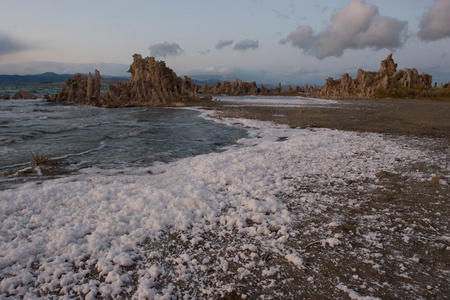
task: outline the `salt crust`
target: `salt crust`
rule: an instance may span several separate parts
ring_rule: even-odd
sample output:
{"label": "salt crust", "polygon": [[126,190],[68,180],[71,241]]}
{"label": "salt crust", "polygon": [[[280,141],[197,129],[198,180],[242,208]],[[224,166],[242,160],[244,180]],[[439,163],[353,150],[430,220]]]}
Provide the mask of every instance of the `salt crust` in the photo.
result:
{"label": "salt crust", "polygon": [[[130,279],[125,269],[135,266],[146,250],[141,245],[147,239],[157,240],[162,231],[180,235],[194,246],[202,242],[201,235],[213,231],[219,236],[232,230],[246,237],[240,251],[253,253],[256,249],[251,240],[270,251],[280,253],[289,262],[300,268],[304,267],[301,255],[284,246],[292,230],[291,223],[300,221],[277,196],[290,189],[290,178],[313,176],[319,181],[358,182],[364,178],[375,178],[375,174],[381,170],[394,172],[396,162],[431,161],[423,151],[405,146],[406,141],[377,134],[348,132],[326,129],[294,129],[270,123],[243,119],[216,120],[249,129],[249,136],[221,153],[214,153],[187,158],[170,164],[157,164],[139,169],[113,170],[87,169],[80,175],[45,182],[41,184],[27,183],[19,188],[0,192],[0,240],[1,244],[0,265],[0,298],[10,295],[17,297],[38,298],[37,291],[57,292],[69,295],[75,291],[89,299],[97,295],[115,298],[126,290]],[[177,289],[171,284],[160,289],[155,288],[159,277],[169,271],[150,261],[141,272],[138,286],[133,294],[133,298],[169,298]],[[179,278],[200,280],[194,270],[212,262],[207,258],[200,261],[186,253],[171,261],[176,265],[189,266],[177,272]],[[104,280],[85,280],[89,266],[93,266]],[[324,236],[323,246],[340,247],[340,241],[334,236]],[[353,299],[373,299],[360,296],[345,286],[339,284],[336,288],[346,292]],[[300,200],[305,206],[316,201],[317,194],[305,193]],[[229,267],[227,259],[221,257],[219,266],[225,273]],[[238,270],[243,277],[254,267],[251,263]],[[158,250],[145,254],[150,258],[162,258]],[[275,273],[278,269],[271,268],[262,273],[268,275]],[[221,289],[231,291],[231,287],[224,285]],[[204,288],[203,295],[213,292]],[[372,188],[361,185],[362,190]]]}

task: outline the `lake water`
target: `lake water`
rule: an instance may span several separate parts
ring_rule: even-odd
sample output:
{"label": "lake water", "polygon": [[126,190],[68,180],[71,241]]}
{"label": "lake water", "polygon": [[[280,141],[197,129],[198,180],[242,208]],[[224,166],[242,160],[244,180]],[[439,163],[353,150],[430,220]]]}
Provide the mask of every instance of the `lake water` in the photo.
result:
{"label": "lake water", "polygon": [[[76,168],[95,167],[103,169],[111,169],[148,166],[155,162],[169,162],[185,157],[222,150],[225,146],[233,144],[238,139],[247,135],[245,130],[217,123],[201,117],[199,111],[187,109],[157,108],[126,108],[110,109],[69,104],[51,103],[40,100],[0,100],[0,173],[3,174],[11,170],[24,168],[31,165],[32,152],[48,156]],[[8,186],[8,182],[20,180],[0,178],[0,187]]]}
{"label": "lake water", "polygon": [[[109,109],[65,103],[52,103],[38,100],[0,100],[0,175],[30,168],[33,154],[49,156],[52,162],[62,163],[68,169],[78,170],[92,167],[107,170],[111,169],[138,168],[150,166],[156,162],[171,162],[182,158],[220,151],[247,135],[247,130],[241,127],[227,125],[204,118],[199,110],[180,108],[148,108],[142,107]],[[253,96],[233,97],[218,95],[215,100],[225,101],[224,105],[273,105],[277,106],[332,105],[335,101],[297,97],[265,96]],[[53,95],[60,91],[62,85],[48,85],[31,84],[27,85],[0,85],[0,96],[8,93],[11,97],[21,89],[41,98],[46,94]],[[0,176],[0,190],[12,187],[20,183],[45,179],[46,177]]]}

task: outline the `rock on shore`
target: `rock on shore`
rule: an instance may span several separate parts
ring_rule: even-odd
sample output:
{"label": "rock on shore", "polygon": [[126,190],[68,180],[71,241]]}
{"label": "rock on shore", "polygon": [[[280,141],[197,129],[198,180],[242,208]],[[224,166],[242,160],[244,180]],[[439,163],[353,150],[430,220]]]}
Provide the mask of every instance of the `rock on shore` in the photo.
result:
{"label": "rock on shore", "polygon": [[325,84],[317,93],[317,97],[334,98],[370,98],[374,97],[377,90],[382,89],[387,89],[393,86],[408,88],[431,88],[432,80],[432,76],[425,73],[419,74],[415,68],[402,70],[397,71],[397,65],[390,54],[386,59],[382,61],[378,72],[367,72],[361,69],[358,70],[355,80],[347,72],[339,79],[335,80],[329,76]]}

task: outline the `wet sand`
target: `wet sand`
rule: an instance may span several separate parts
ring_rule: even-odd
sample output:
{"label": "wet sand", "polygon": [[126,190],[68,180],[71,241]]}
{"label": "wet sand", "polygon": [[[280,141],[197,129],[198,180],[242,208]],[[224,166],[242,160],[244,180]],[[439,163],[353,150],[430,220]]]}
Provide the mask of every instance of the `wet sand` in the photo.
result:
{"label": "wet sand", "polygon": [[401,135],[425,136],[450,139],[450,101],[417,100],[413,99],[364,99],[360,100],[338,100],[335,104],[315,106],[307,105],[300,107],[284,107],[239,105],[235,103],[229,105],[225,102],[219,102],[207,104],[207,108],[217,110],[222,117],[241,117],[286,124],[292,127],[304,128],[309,127],[327,128],[352,131],[374,132]]}

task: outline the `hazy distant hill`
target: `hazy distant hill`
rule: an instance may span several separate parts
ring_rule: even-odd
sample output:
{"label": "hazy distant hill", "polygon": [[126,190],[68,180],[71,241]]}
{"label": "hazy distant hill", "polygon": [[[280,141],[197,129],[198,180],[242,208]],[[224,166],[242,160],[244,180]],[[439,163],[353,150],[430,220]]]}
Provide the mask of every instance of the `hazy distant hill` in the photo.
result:
{"label": "hazy distant hill", "polygon": [[[67,79],[71,78],[75,76],[75,74],[58,74],[51,72],[41,73],[43,74],[29,75],[0,75],[0,83],[5,84],[26,84],[47,83],[63,83]],[[129,81],[129,77],[109,76],[101,75],[102,80],[113,81]],[[87,74],[83,74],[84,75],[88,76]]]}
{"label": "hazy distant hill", "polygon": [[[192,83],[194,83],[200,86],[206,84],[209,86],[216,86],[214,85],[218,82],[222,83],[224,82],[223,80],[213,79],[202,80],[196,79],[191,79]],[[268,84],[263,84],[266,88],[274,88],[278,87],[278,85],[267,83]],[[282,88],[286,88],[288,86],[286,85],[282,85]],[[257,83],[258,86],[262,85],[259,83]]]}
{"label": "hazy distant hill", "polygon": [[[59,74],[51,72],[41,73],[43,74],[29,75],[0,75],[0,84],[40,84],[44,83],[48,84],[53,83],[64,83],[67,79],[72,78],[77,74]],[[128,82],[130,79],[130,77],[122,76],[115,76],[101,75],[102,83],[107,84],[111,84],[116,81],[124,81]],[[206,84],[209,86],[214,86],[218,82],[223,83],[223,80],[213,79],[202,80],[196,79],[192,79],[192,82],[200,86]],[[273,88],[279,85],[267,84],[263,85],[268,88]],[[87,74],[83,74],[81,75],[87,76]]]}
{"label": "hazy distant hill", "polygon": [[191,79],[192,83],[199,85],[207,84],[209,86],[213,86],[218,82],[223,82],[222,80],[214,79],[201,80],[199,79]]}

